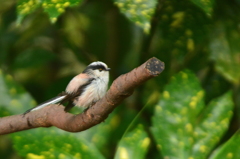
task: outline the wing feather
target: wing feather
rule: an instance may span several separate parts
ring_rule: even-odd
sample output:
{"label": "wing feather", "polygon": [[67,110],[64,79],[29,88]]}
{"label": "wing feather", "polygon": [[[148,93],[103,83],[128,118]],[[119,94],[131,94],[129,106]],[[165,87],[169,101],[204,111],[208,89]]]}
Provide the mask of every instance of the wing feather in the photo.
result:
{"label": "wing feather", "polygon": [[[69,83],[66,88],[66,92],[61,93],[60,95],[49,100],[43,103],[42,103],[35,107],[26,111],[24,114],[24,115],[28,113],[29,112],[33,111],[38,110],[48,105],[52,104],[61,103],[67,101],[68,101],[72,102],[76,97],[81,95],[85,88],[90,84],[92,80],[95,80],[92,78],[89,79],[89,76],[86,74],[80,74],[76,76],[75,76]],[[68,109],[67,107],[66,109]]]}
{"label": "wing feather", "polygon": [[24,114],[24,115],[32,111],[38,110],[42,108],[51,104],[55,104],[61,102],[63,99],[64,101],[64,98],[68,95],[64,95],[62,96],[58,96],[46,101],[47,102],[42,103],[35,107],[26,111]]}

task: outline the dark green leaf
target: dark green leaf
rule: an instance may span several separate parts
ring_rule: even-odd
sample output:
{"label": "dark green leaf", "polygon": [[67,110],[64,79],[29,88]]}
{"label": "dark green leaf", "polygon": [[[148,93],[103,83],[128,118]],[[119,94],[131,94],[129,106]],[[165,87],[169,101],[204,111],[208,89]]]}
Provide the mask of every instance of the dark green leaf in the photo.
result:
{"label": "dark green leaf", "polygon": [[147,33],[148,33],[151,26],[150,27],[150,22],[155,10],[157,4],[157,0],[114,0],[115,4],[119,7],[120,11],[128,18],[137,25],[143,28],[146,34]]}
{"label": "dark green leaf", "polygon": [[1,116],[4,116],[12,114],[20,114],[24,112],[26,110],[36,105],[36,103],[29,93],[28,93],[18,84],[14,81],[12,76],[10,75],[5,75],[0,69],[0,99],[1,103],[0,104],[0,108],[4,110],[5,111],[0,111],[2,113]]}
{"label": "dark green leaf", "polygon": [[216,62],[216,66],[215,66],[218,72],[222,74],[227,80],[236,84],[239,84],[240,78],[240,44],[239,46],[240,40],[240,34],[238,30],[234,29],[228,30],[228,28],[236,27],[230,22],[226,22],[226,24],[221,23],[217,23],[215,26],[214,30],[212,33],[212,39],[210,43],[211,56],[209,57],[212,59]]}
{"label": "dark green leaf", "polygon": [[207,15],[211,16],[213,9],[214,1],[216,0],[190,0],[202,9],[204,10]]}
{"label": "dark green leaf", "polygon": [[28,68],[42,66],[46,65],[46,63],[53,59],[55,56],[54,54],[46,50],[40,49],[34,48],[36,49],[29,49],[21,53],[15,58],[13,66],[16,69]]}
{"label": "dark green leaf", "polygon": [[[209,20],[202,10],[195,5],[189,1],[169,0],[164,0],[161,9],[160,13],[159,18],[158,28],[154,37],[152,45],[155,50],[151,51],[154,55],[166,63],[166,67],[165,71],[173,72],[187,66],[193,70],[199,70],[206,66],[206,62],[208,61],[208,53],[206,50],[208,46],[206,44],[208,38],[209,38],[207,29],[209,24]],[[198,62],[196,65],[196,61]]]}

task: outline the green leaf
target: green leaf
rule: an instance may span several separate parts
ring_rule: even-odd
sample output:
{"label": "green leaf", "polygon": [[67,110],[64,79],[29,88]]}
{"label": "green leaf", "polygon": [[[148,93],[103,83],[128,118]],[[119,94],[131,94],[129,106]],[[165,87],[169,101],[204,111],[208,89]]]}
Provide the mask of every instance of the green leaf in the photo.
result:
{"label": "green leaf", "polygon": [[17,12],[18,16],[17,20],[18,24],[21,23],[21,22],[25,16],[31,13],[37,9],[41,4],[42,1],[36,0],[18,0],[17,3]]}
{"label": "green leaf", "polygon": [[114,2],[118,7],[123,14],[131,21],[135,23],[137,25],[143,28],[145,33],[148,33],[150,29],[150,22],[155,10],[157,4],[157,0],[114,0]]}
{"label": "green leaf", "polygon": [[[212,59],[216,62],[216,70],[222,74],[227,80],[236,84],[239,84],[240,78],[240,44],[239,46],[240,40],[240,34],[233,24],[230,22],[225,22],[228,24],[218,23],[216,24],[213,32],[212,33],[212,39],[210,43],[211,56],[209,57]],[[235,29],[232,28],[234,27]]]}
{"label": "green leaf", "polygon": [[31,68],[37,68],[35,67],[46,65],[46,63],[54,59],[55,55],[52,53],[46,50],[38,48],[30,48],[16,56],[14,60],[13,66],[15,69],[24,68],[22,69]]}
{"label": "green leaf", "polygon": [[147,134],[144,130],[142,125],[138,125],[132,132],[129,132],[123,137],[118,145],[118,148],[116,154],[114,158],[117,159],[132,159],[130,158],[144,159],[147,151],[150,144],[150,139]]}
{"label": "green leaf", "polygon": [[18,0],[17,7],[18,19],[18,23],[21,23],[22,19],[27,15],[31,13],[36,10],[39,6],[42,6],[44,10],[49,16],[52,23],[56,22],[58,16],[65,12],[65,8],[71,6],[75,6],[81,2],[81,0],[41,0],[43,1],[35,0]]}
{"label": "green leaf", "polygon": [[[153,126],[152,131],[158,145],[157,146],[161,151],[164,157],[168,157],[172,159],[182,159],[191,158],[198,159],[206,158],[209,154],[209,153],[219,141],[219,140],[228,127],[229,121],[232,115],[233,104],[231,100],[231,94],[228,93],[210,103],[206,110],[203,111],[204,106],[204,98],[203,100],[204,93],[197,78],[189,70],[184,72],[181,72],[172,78],[171,82],[166,87],[163,93],[163,96],[156,107],[154,115],[152,119]],[[204,114],[199,114],[202,110]]]}
{"label": "green leaf", "polygon": [[25,156],[30,159],[31,158],[37,158],[37,157],[41,158],[56,159],[56,158],[63,159],[73,158],[80,159],[82,158],[87,159],[93,158],[100,159],[104,158],[101,153],[97,150],[95,146],[83,138],[79,137],[78,134],[74,134],[60,130],[57,128],[37,128],[39,129],[30,130],[17,133],[13,135],[14,147],[18,152],[21,156]]}
{"label": "green leaf", "polygon": [[231,99],[231,93],[229,92],[216,99],[212,100],[205,110],[201,116],[201,120],[202,119],[196,128],[194,132],[194,138],[195,142],[192,153],[193,156],[198,156],[196,157],[200,159],[202,158],[206,158],[212,149],[220,140],[223,135],[226,131],[228,129],[230,120],[233,114],[232,109],[233,111],[233,105],[234,105]]}
{"label": "green leaf", "polygon": [[48,13],[49,16],[52,23],[56,22],[57,19],[59,15],[60,15],[65,12],[65,8],[71,6],[71,7],[74,6],[78,5],[82,0],[44,0],[42,4],[42,8],[43,7],[45,12]]}
{"label": "green leaf", "polygon": [[36,103],[29,93],[28,93],[18,84],[14,81],[12,76],[10,75],[8,75],[4,74],[0,69],[0,98],[1,104],[0,102],[0,107],[2,110],[0,115],[2,116],[6,116],[12,114],[18,114],[22,113],[26,110],[36,105]]}
{"label": "green leaf", "polygon": [[207,15],[211,16],[213,9],[213,7],[215,0],[191,0],[191,1],[202,9],[204,10]]}
{"label": "green leaf", "polygon": [[[208,56],[206,41],[209,39],[208,33],[209,23],[209,19],[202,10],[190,1],[168,0],[164,0],[161,9],[161,13],[159,17],[159,21],[158,28],[154,37],[153,41],[154,41],[151,45],[153,49],[153,55],[160,59],[166,63],[166,69],[172,70],[169,72],[173,72],[173,70],[178,70],[184,66],[186,66],[194,70],[199,70],[207,66]],[[162,54],[159,52],[169,52],[166,54]],[[196,66],[196,61],[202,61],[197,64]]]}
{"label": "green leaf", "polygon": [[119,121],[121,120],[119,114],[118,115],[115,111],[113,112],[112,112],[106,120],[100,124],[97,125],[87,130],[80,133],[79,132],[79,137],[83,138],[92,143],[102,152],[106,154],[110,153],[108,147],[111,146],[111,142],[117,142],[119,137],[117,136],[119,135],[114,134],[114,131],[119,130],[119,125],[123,124]]}
{"label": "green leaf", "polygon": [[211,155],[210,159],[223,159],[221,158],[230,159],[239,159],[240,157],[240,152],[239,154],[240,146],[240,133],[239,131],[237,132],[225,143],[219,148],[218,149],[214,151],[213,155]]}
{"label": "green leaf", "polygon": [[203,92],[197,79],[193,74],[188,71],[184,72],[181,72],[172,78],[171,83],[166,86],[163,96],[156,107],[154,116],[152,120],[153,124],[153,129],[152,127],[153,134],[158,144],[158,148],[160,148],[163,155],[172,159],[176,158],[181,159],[185,159],[189,157],[189,153],[193,144],[193,139],[191,138],[196,122],[195,120],[203,107]]}

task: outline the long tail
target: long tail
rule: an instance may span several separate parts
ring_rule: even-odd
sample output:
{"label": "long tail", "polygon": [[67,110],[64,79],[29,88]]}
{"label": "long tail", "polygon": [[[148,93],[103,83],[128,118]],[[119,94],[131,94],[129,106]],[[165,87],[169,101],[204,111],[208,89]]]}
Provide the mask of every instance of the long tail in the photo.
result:
{"label": "long tail", "polygon": [[55,104],[60,102],[64,100],[67,95],[61,95],[63,96],[58,96],[48,100],[43,103],[40,104],[35,107],[28,110],[22,115],[24,115],[32,111],[34,111],[42,108],[51,104]]}

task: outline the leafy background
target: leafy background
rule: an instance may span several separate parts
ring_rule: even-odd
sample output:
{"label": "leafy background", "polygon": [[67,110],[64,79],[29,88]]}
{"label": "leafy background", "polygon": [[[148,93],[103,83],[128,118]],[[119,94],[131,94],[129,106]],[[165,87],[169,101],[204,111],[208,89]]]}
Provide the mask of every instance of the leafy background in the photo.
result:
{"label": "leafy background", "polygon": [[[41,0],[10,0],[6,1],[2,0],[0,8],[0,113],[1,117],[15,114],[19,114],[41,102],[53,97],[63,90],[71,78],[82,71],[86,65],[93,61],[100,60],[106,62],[111,69],[111,82],[120,75],[126,73],[154,56],[165,62],[165,69],[161,75],[149,81],[137,89],[133,95],[127,99],[102,123],[88,130],[78,133],[65,132],[56,128],[41,128],[0,136],[0,153],[3,158],[15,159],[72,158],[114,158],[118,159],[135,158],[206,159],[204,158],[219,159],[223,158],[232,159],[240,159],[239,146],[240,138],[238,129],[240,120],[240,44],[239,0],[230,0],[226,1],[216,0],[112,0]],[[73,113],[79,112],[76,108]]]}

